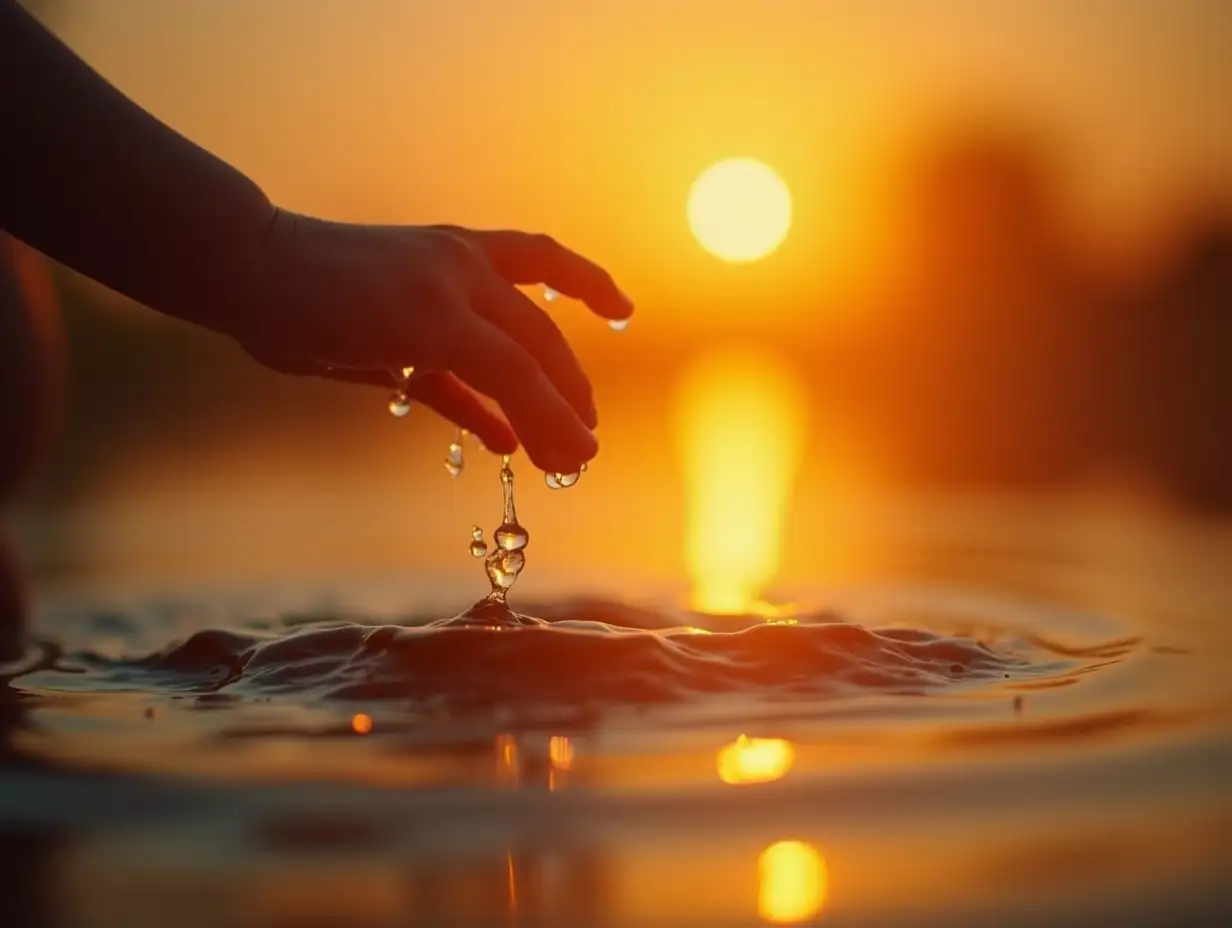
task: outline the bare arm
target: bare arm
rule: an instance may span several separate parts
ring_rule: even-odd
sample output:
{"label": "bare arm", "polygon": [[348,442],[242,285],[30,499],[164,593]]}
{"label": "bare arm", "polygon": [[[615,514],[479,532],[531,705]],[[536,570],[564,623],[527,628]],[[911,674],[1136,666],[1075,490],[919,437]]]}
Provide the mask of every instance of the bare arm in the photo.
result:
{"label": "bare arm", "polygon": [[[586,302],[596,314],[611,319],[627,319],[634,307],[603,268],[545,236],[515,231],[479,231],[450,226],[368,226],[331,223],[278,210],[250,179],[171,130],[118,92],[11,0],[0,0],[0,227],[47,255],[152,308],[235,337],[251,354],[280,371],[391,385],[389,371],[415,368],[411,396],[480,436],[492,451],[511,452],[521,439],[533,461],[546,471],[572,472],[597,452],[595,407],[589,379],[557,325],[515,285],[541,283]],[[487,408],[477,393],[498,401],[504,417]]]}
{"label": "bare arm", "polygon": [[232,331],[235,320],[226,317],[239,309],[229,293],[272,218],[273,209],[263,192],[245,176],[170,129],[110,85],[12,0],[0,0],[0,193],[0,224],[5,230],[62,263],[152,308],[215,328]]}

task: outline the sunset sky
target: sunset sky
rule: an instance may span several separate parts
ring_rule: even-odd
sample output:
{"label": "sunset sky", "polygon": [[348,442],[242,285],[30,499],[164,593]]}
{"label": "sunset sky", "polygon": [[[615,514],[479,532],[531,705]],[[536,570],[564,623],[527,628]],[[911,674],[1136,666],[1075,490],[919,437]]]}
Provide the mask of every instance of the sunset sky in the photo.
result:
{"label": "sunset sky", "polygon": [[774,273],[787,276],[841,274],[855,259],[881,168],[909,138],[936,119],[987,111],[1037,128],[1061,153],[1075,201],[1095,225],[1128,235],[1198,189],[1226,183],[1232,158],[1232,122],[1220,116],[1222,89],[1232,85],[1232,5],[1215,0],[1088,0],[901,2],[838,0],[457,0],[453,2],[288,0],[60,0],[41,4],[38,12],[90,62],[147,108],[250,173],[277,201],[292,208],[352,220],[435,221],[542,228],[603,257],[640,294],[678,295],[710,278],[714,263],[690,239],[683,208],[690,181],[709,164],[730,154],[763,158],[784,176],[796,201],[796,227]]}
{"label": "sunset sky", "polygon": [[[902,412],[866,422],[875,375],[845,381],[825,358],[861,356],[841,345],[825,356],[815,335],[844,308],[843,281],[864,275],[888,174],[920,138],[984,115],[1021,129],[1059,159],[1066,204],[1100,241],[1149,238],[1184,204],[1232,194],[1232,122],[1222,116],[1224,88],[1232,85],[1232,5],[1218,0],[1018,0],[914,3],[843,0],[258,0],[30,0],[37,13],[104,75],[161,118],[246,171],[285,207],[345,220],[511,226],[546,231],[603,261],[639,303],[632,331],[617,336],[573,308],[553,310],[594,377],[603,405],[603,456],[565,506],[531,474],[519,485],[519,509],[536,534],[535,565],[525,587],[594,561],[575,537],[578,525],[604,525],[604,566],[653,566],[672,575],[686,562],[729,567],[730,557],[750,565],[747,584],[760,584],[779,565],[798,576],[854,559],[855,527],[895,507],[854,502],[848,487],[901,457],[893,441],[907,423],[928,422],[923,448],[949,441],[941,424],[979,425],[955,407],[942,419]],[[149,450],[116,448],[113,468],[90,464],[97,496],[116,507],[78,531],[83,548],[115,554],[125,536],[162,552],[188,538],[215,557],[233,550],[203,528],[219,518],[223,538],[260,505],[267,536],[234,550],[246,572],[268,552],[293,564],[392,561],[469,567],[466,528],[491,513],[494,472],[440,493],[446,424],[424,417],[390,432],[381,397],[355,397],[353,408],[303,410],[343,395],[270,382],[260,402],[230,396],[236,410],[299,418],[299,431],[237,414],[226,428],[186,427],[169,436],[149,425]],[[793,226],[780,250],[753,264],[725,264],[694,242],[685,212],[690,186],[706,167],[731,156],[756,157],[777,170],[791,191]],[[779,346],[741,360],[748,376],[734,379],[728,354],[711,380],[684,377],[701,403],[676,403],[678,368],[725,336],[719,317],[745,327],[736,343],[752,348],[777,325]],[[318,454],[323,429],[345,429],[347,457]],[[916,374],[884,380],[886,397],[914,396]],[[734,523],[740,543],[715,552],[707,540]],[[745,397],[765,407],[731,415]],[[100,419],[127,409],[123,396]],[[703,356],[693,374],[717,369]]]}

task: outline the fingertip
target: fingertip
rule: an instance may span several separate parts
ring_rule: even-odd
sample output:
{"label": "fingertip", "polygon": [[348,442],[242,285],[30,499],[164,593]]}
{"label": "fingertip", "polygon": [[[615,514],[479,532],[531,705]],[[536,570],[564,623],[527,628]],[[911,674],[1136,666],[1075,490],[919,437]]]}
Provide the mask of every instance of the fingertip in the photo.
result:
{"label": "fingertip", "polygon": [[598,440],[590,430],[582,430],[576,436],[572,436],[566,441],[554,443],[546,447],[540,442],[527,442],[525,447],[532,463],[540,470],[551,473],[575,473],[580,470],[581,466],[594,458],[598,451]]}
{"label": "fingertip", "polygon": [[492,453],[502,455],[510,455],[516,452],[519,447],[518,439],[511,429],[501,428],[493,428],[480,433],[476,433],[485,449]]}

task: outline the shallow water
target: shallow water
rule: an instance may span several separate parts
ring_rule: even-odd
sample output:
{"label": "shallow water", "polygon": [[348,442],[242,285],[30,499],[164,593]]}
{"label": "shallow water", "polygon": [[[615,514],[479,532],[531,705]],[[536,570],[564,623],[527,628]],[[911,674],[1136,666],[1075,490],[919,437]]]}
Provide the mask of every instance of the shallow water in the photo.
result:
{"label": "shallow water", "polygon": [[1232,649],[1229,645],[1232,537],[1227,528],[1167,519],[1135,546],[1040,547],[963,535],[961,543],[907,545],[884,576],[802,590],[796,605],[747,616],[699,616],[655,595],[511,602],[546,623],[511,629],[450,620],[437,609],[397,608],[433,585],[428,578],[401,579],[383,605],[354,613],[338,605],[373,600],[370,580],[319,590],[184,591],[119,599],[88,588],[44,597],[35,625],[42,642],[4,672],[0,773],[5,865],[21,873],[8,924],[482,925],[1033,924],[1189,924],[1230,904],[1228,849],[1232,844]]}

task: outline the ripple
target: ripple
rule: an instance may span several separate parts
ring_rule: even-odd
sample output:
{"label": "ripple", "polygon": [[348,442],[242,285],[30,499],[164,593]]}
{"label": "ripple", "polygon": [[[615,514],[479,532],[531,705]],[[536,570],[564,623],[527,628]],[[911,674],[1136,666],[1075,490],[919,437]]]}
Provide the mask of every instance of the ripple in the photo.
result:
{"label": "ripple", "polygon": [[84,669],[97,687],[196,696],[199,706],[219,708],[246,697],[348,702],[395,700],[410,708],[473,709],[516,706],[591,707],[676,703],[720,695],[739,695],[771,700],[790,698],[830,699],[862,694],[923,695],[967,688],[1060,686],[1082,673],[1120,659],[1137,645],[1134,638],[1080,645],[1054,642],[1038,631],[952,632],[908,625],[866,627],[825,612],[782,620],[704,617],[643,610],[613,603],[577,601],[539,610],[543,618],[513,615],[498,623],[482,605],[450,620],[376,625],[326,619],[286,622],[281,629],[204,629],[146,655],[116,659],[90,650],[69,654],[64,669]]}

